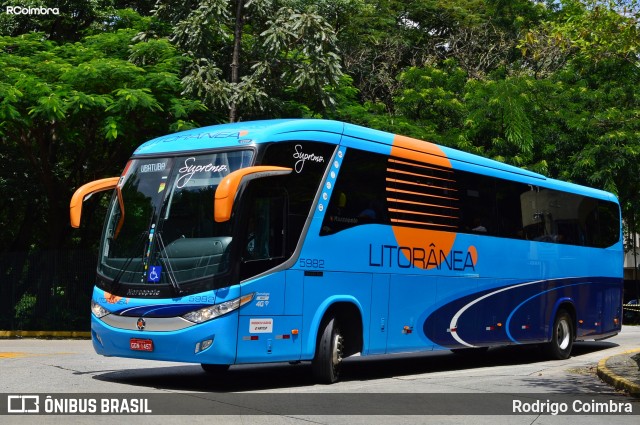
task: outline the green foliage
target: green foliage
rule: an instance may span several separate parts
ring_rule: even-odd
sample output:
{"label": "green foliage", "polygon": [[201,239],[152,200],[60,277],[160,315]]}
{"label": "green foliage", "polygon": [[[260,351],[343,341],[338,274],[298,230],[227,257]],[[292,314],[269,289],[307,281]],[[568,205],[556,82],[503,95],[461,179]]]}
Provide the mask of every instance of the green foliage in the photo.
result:
{"label": "green foliage", "polygon": [[[312,109],[319,111],[333,104],[330,88],[337,84],[342,74],[340,60],[336,48],[337,41],[334,29],[311,2],[263,0],[228,2],[221,0],[202,0],[179,4],[169,1],[159,0],[155,11],[157,19],[168,22],[172,25],[170,39],[181,52],[193,59],[183,79],[186,94],[202,99],[213,112],[233,120],[278,114],[296,104],[302,109]],[[149,39],[149,34],[141,33],[138,38]]]}
{"label": "green foliage", "polygon": [[[24,232],[22,240],[2,245],[4,249],[29,246],[37,234],[38,247],[57,247],[68,233],[67,216],[68,200],[72,190],[87,181],[107,175],[117,175],[124,162],[137,145],[155,135],[167,134],[173,128],[187,128],[194,125],[191,120],[205,108],[200,102],[181,96],[180,72],[184,69],[185,59],[165,40],[154,40],[148,43],[131,44],[132,37],[138,32],[134,29],[118,29],[110,33],[88,36],[78,42],[57,44],[44,39],[43,34],[34,33],[13,37],[0,37],[0,67],[4,70],[0,77],[0,156],[14,159],[15,169],[3,174],[0,186],[5,193],[13,193],[27,181],[33,185],[28,197],[16,195],[13,205],[14,211],[24,211],[37,208],[38,214],[47,218],[47,224],[32,223],[29,214],[17,218],[16,228],[9,231],[15,236],[21,225]],[[4,207],[0,213],[3,223],[10,213]]]}
{"label": "green foliage", "polygon": [[[570,0],[538,2],[527,0],[188,0],[181,2],[166,0],[61,0],[61,16],[0,16],[0,179],[0,251],[22,251],[87,245],[98,238],[100,221],[91,219],[106,201],[95,196],[86,203],[83,228],[71,235],[67,222],[68,200],[72,189],[89,180],[117,174],[135,147],[154,136],[228,120],[286,117],[318,117],[333,118],[432,141],[556,177],[612,191],[619,196],[627,229],[640,232],[640,64],[639,4],[637,0]],[[26,322],[33,300],[51,297],[49,281],[42,277],[36,285],[24,289],[15,318]],[[58,283],[57,299],[68,299],[69,287]],[[24,0],[25,7],[49,3],[45,0]],[[35,268],[26,262],[23,270]]]}
{"label": "green foliage", "polygon": [[[640,6],[635,0],[622,2],[586,0],[580,1],[570,0],[564,2],[556,17],[528,33],[522,43],[527,58],[534,57],[534,61],[549,81],[555,81],[559,90],[554,95],[558,112],[549,122],[562,129],[557,151],[558,155],[553,167],[561,177],[608,190],[618,194],[626,223],[639,231],[637,213],[640,208],[640,170],[639,166],[640,142],[640,70],[640,36],[638,29]],[[545,55],[554,57],[554,60],[545,59]],[[555,65],[545,69],[546,63]]]}
{"label": "green foliage", "polygon": [[35,295],[28,293],[24,293],[15,307],[15,313],[14,317],[18,323],[19,328],[22,329],[28,327],[33,319],[35,313],[34,309],[35,309],[37,299]]}
{"label": "green foliage", "polygon": [[561,2],[549,2],[544,6],[530,2],[481,1],[467,2],[389,2],[378,2],[361,17],[352,18],[353,22],[370,22],[358,33],[366,36],[358,38],[351,34],[342,42],[346,63],[345,70],[353,75],[353,85],[357,95],[345,99],[330,116],[427,139],[556,177],[612,191],[620,197],[625,221],[640,231],[635,214],[640,208],[639,138],[640,36],[638,32],[638,3],[634,1],[569,0]]}

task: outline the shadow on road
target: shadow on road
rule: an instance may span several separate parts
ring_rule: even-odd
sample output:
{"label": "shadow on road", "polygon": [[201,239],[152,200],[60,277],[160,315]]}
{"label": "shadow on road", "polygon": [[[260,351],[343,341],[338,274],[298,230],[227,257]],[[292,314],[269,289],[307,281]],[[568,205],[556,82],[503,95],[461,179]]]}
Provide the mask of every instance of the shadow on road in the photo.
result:
{"label": "shadow on road", "polygon": [[[226,374],[219,376],[207,375],[199,365],[192,365],[123,370],[95,375],[93,379],[135,386],[180,391],[236,392],[292,388],[314,385],[309,362],[291,365],[283,363],[232,366]],[[448,351],[441,351],[419,354],[383,356],[355,357],[349,358],[344,361],[341,380],[345,382],[354,381],[364,381],[429,373],[459,370],[471,370],[484,367],[533,364],[546,361],[536,346],[512,346],[491,349],[485,354],[471,356],[455,354]],[[574,345],[573,358],[618,346],[609,342],[585,342]]]}

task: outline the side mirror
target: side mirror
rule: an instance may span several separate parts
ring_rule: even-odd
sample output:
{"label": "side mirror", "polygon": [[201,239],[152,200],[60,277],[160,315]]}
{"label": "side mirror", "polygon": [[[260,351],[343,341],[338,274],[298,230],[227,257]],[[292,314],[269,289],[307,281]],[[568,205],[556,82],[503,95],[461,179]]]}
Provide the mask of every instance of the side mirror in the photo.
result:
{"label": "side mirror", "polygon": [[227,175],[221,182],[215,192],[214,207],[214,218],[216,222],[225,222],[230,219],[233,206],[235,199],[241,184],[255,179],[289,174],[293,171],[291,168],[272,166],[255,166],[240,169]]}
{"label": "side mirror", "polygon": [[121,177],[113,177],[98,180],[85,184],[76,190],[70,201],[70,222],[72,227],[77,228],[80,226],[83,202],[95,193],[116,188]]}

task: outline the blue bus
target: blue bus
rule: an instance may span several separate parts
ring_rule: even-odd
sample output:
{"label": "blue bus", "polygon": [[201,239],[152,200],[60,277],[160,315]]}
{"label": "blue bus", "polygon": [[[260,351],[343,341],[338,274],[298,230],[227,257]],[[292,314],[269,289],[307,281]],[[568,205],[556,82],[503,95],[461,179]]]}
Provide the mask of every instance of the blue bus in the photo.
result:
{"label": "blue bus", "polygon": [[551,358],[562,359],[569,357],[575,340],[605,339],[621,331],[623,254],[620,209],[615,196],[606,192],[547,178],[542,175],[424,141],[330,120],[268,120],[211,126],[155,138],[137,148],[120,177],[101,179],[78,188],[70,203],[71,226],[79,227],[83,201],[94,192],[112,190],[99,251],[97,277],[91,304],[91,335],[96,352],[102,355],[198,363],[209,373],[223,373],[232,364],[311,361],[313,373],[320,383],[338,381],[342,359],[353,354],[370,355],[441,350],[470,353],[501,345],[541,344]]}

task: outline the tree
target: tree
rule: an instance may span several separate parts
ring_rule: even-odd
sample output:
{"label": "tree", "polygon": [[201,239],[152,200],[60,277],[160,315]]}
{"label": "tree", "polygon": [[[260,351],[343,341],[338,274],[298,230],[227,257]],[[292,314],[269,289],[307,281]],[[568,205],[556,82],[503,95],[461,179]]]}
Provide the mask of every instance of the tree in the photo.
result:
{"label": "tree", "polygon": [[[35,298],[34,311],[53,295],[68,300],[82,288],[73,287],[75,280],[58,274],[75,267],[73,256],[51,256],[45,252],[62,252],[71,248],[89,248],[98,241],[101,221],[92,219],[101,198],[90,198],[84,211],[82,228],[72,234],[68,219],[69,201],[74,190],[88,181],[118,174],[136,146],[152,137],[195,126],[194,120],[205,108],[201,103],[181,96],[180,73],[189,63],[165,38],[131,45],[131,38],[150,22],[131,11],[121,13],[136,22],[139,28],[120,29],[86,37],[75,43],[58,43],[47,39],[45,34],[33,33],[12,37],[0,37],[0,153],[3,166],[0,172],[0,189],[3,193],[0,203],[0,252],[4,255],[14,252],[43,252],[41,257],[20,256],[21,260],[2,270],[3,277],[27,276],[28,288],[14,288],[18,296],[24,291]],[[47,316],[38,316],[39,326],[46,329]],[[59,261],[65,262],[66,266],[56,266]]]}
{"label": "tree", "polygon": [[546,8],[528,0],[507,1],[495,0],[435,0],[405,1],[391,0],[375,1],[363,0],[356,10],[350,14],[346,20],[347,26],[339,32],[339,44],[342,54],[345,72],[352,76],[362,102],[381,103],[390,115],[395,115],[393,98],[401,88],[398,76],[409,67],[435,67],[447,60],[454,60],[470,78],[483,79],[496,70],[510,66],[518,56],[517,47],[521,32],[540,21],[546,14]]}
{"label": "tree", "polygon": [[640,208],[640,137],[640,63],[639,2],[627,1],[565,0],[553,20],[547,21],[527,33],[521,44],[526,59],[536,71],[536,77],[545,77],[555,82],[558,89],[552,96],[558,99],[561,109],[549,122],[564,130],[565,135],[557,142],[557,160],[552,166],[561,177],[614,192],[619,196],[626,224],[640,231],[634,212]]}
{"label": "tree", "polygon": [[[158,20],[172,24],[170,39],[178,49],[193,59],[183,81],[185,93],[200,98],[222,121],[224,111],[231,122],[244,118],[280,114],[287,110],[287,105],[303,104],[318,112],[332,103],[329,87],[336,85],[342,74],[339,57],[337,53],[335,32],[315,8],[303,1],[269,0],[238,0],[231,2],[220,0],[195,0],[180,4],[164,0],[158,0],[155,11]],[[156,34],[142,33],[137,39],[148,39]]]}
{"label": "tree", "polygon": [[[116,174],[136,146],[151,137],[193,125],[188,120],[193,113],[203,109],[200,103],[179,97],[181,88],[178,74],[185,61],[166,40],[131,46],[131,58],[146,65],[138,66],[126,59],[135,30],[120,30],[115,33],[108,33],[85,38],[81,43],[60,45],[44,40],[42,34],[0,38],[0,51],[7,52],[0,56],[0,65],[4,71],[0,78],[0,131],[3,157],[17,158],[16,170],[9,174],[3,173],[3,184],[11,192],[27,183],[33,188],[27,196],[16,197],[11,210],[23,210],[24,221],[15,228],[31,227],[23,240],[2,245],[6,248],[28,249],[36,233],[43,248],[58,246],[68,232],[67,209],[72,190],[84,182],[107,175]],[[41,229],[31,218],[34,211],[45,218],[47,224]],[[115,53],[111,58],[103,52]]]}

